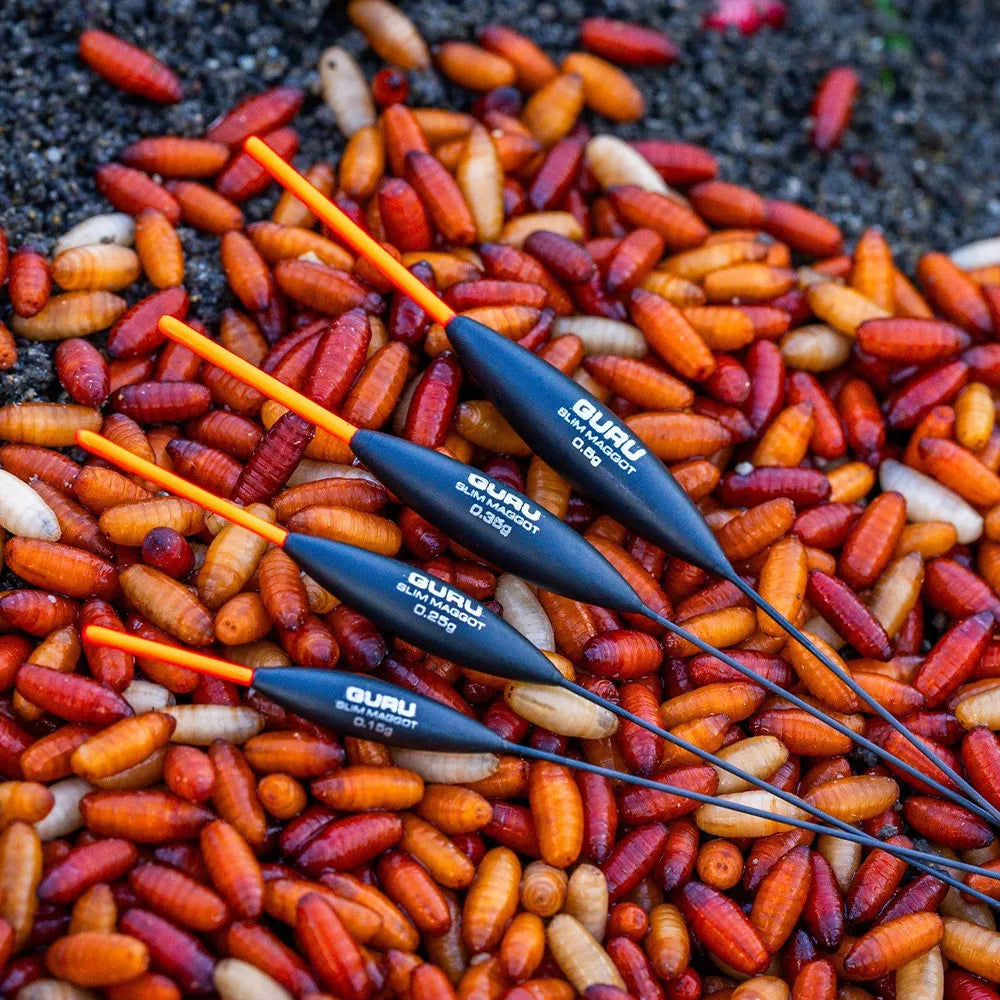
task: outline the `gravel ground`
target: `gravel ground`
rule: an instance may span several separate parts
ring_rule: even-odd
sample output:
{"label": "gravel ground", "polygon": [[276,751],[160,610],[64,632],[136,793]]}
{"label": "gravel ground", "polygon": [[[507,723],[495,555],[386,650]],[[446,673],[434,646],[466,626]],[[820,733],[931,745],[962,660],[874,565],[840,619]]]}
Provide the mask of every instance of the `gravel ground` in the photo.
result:
{"label": "gravel ground", "polygon": [[[476,26],[495,19],[516,26],[558,57],[574,46],[578,20],[596,11],[666,27],[681,46],[682,60],[668,69],[632,72],[647,97],[648,111],[643,123],[612,129],[626,136],[655,135],[703,143],[720,157],[722,178],[748,183],[768,195],[798,200],[832,216],[852,239],[867,225],[880,224],[907,268],[924,249],[949,249],[1000,230],[1000,58],[996,0],[868,0],[801,0],[791,3],[788,28],[745,37],[699,30],[704,5],[696,0],[484,0],[462,4],[439,0],[405,0],[401,3],[431,42],[473,35]],[[4,37],[5,93],[0,105],[0,219],[13,247],[30,240],[47,248],[70,225],[109,208],[95,192],[92,168],[141,135],[166,133],[197,135],[221,111],[248,94],[282,82],[317,90],[316,58],[327,44],[345,44],[372,72],[378,64],[335,0],[218,3],[202,0],[8,0],[0,5],[0,36]],[[119,93],[84,66],[76,54],[76,37],[88,25],[108,29],[152,51],[180,72],[187,96],[182,103],[165,109]],[[825,159],[808,147],[807,113],[816,82],[828,68],[844,62],[860,70],[865,88],[843,148]],[[212,322],[227,301],[214,239],[183,229],[193,314]],[[17,368],[0,376],[0,402],[44,397],[54,389],[48,350],[43,344],[24,345]],[[298,164],[337,157],[343,143],[328,109],[313,95],[295,122],[303,139]],[[411,104],[469,104],[469,92],[456,92],[431,71],[411,76]],[[245,207],[250,218],[269,213],[276,193]]]}

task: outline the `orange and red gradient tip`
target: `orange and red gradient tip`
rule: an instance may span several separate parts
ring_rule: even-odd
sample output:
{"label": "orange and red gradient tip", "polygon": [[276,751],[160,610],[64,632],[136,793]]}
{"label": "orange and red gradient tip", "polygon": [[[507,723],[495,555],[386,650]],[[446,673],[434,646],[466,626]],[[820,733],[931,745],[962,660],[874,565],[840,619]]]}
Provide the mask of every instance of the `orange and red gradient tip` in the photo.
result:
{"label": "orange and red gradient tip", "polygon": [[88,625],[82,631],[83,640],[92,645],[118,649],[136,656],[160,660],[213,677],[247,686],[252,684],[254,672],[251,668],[183,648],[146,639],[100,626]]}
{"label": "orange and red gradient tip", "polygon": [[285,529],[259,518],[240,507],[130,452],[96,433],[81,429],[76,432],[75,441],[80,447],[125,471],[138,475],[177,496],[189,500],[203,508],[252,531],[279,547],[283,545],[288,534]]}
{"label": "orange and red gradient tip", "polygon": [[280,184],[293,194],[347,244],[364,257],[401,291],[416,302],[436,321],[446,326],[456,313],[433,291],[425,286],[375,240],[365,232],[293,167],[272,150],[259,137],[253,136],[244,141],[244,150]]}

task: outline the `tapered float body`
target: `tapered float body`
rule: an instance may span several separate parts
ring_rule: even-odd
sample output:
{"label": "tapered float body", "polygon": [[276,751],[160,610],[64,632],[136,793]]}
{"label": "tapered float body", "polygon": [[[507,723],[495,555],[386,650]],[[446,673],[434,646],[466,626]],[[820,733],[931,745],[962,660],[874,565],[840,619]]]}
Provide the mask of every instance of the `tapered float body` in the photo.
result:
{"label": "tapered float body", "polygon": [[601,554],[567,524],[512,487],[480,471],[437,452],[381,432],[358,429],[351,439],[351,450],[406,504],[424,515],[457,542],[492,562],[548,590],[625,613],[648,613],[639,596]]}
{"label": "tapered float body", "polygon": [[[252,688],[300,715],[314,720],[344,735],[352,735],[408,749],[506,753],[511,750],[510,745],[486,726],[438,702],[368,676],[300,667],[275,667],[257,670],[253,677]],[[447,734],[445,747],[443,734]]]}
{"label": "tapered float body", "polygon": [[344,603],[362,612],[380,627],[429,652],[480,671],[508,679],[547,684],[560,684],[563,678],[549,660],[519,632],[492,611],[455,587],[406,563],[342,543],[298,533],[289,533],[283,545],[286,552],[320,584],[338,596]]}
{"label": "tapered float body", "polygon": [[[304,178],[255,136],[245,141],[246,152],[402,291],[445,327],[451,344],[474,379],[534,451],[630,530],[737,586],[755,605],[779,623],[788,635],[824,664],[857,697],[947,777],[958,791],[932,780],[934,789],[1000,827],[1000,811],[935,751],[920,741],[846,671],[736,573],[700,512],[664,465],[632,435],[629,429],[577,383],[535,355],[474,320],[460,316]],[[346,442],[359,435],[356,428],[238,358],[235,365],[220,365]],[[412,507],[442,527],[457,513],[451,496],[414,489]],[[498,551],[489,525],[466,520],[468,547],[485,553]],[[625,611],[618,602],[601,596],[592,585],[582,599]],[[199,350],[185,333],[181,341],[214,364],[218,345]],[[168,316],[159,323],[168,337],[189,329]],[[570,581],[578,578],[574,568],[568,574]]]}
{"label": "tapered float body", "polygon": [[584,388],[544,360],[471,318],[457,315],[447,325],[448,338],[465,368],[525,441],[543,459],[627,528],[703,569],[729,578],[734,571],[698,509],[663,463],[645,448],[628,427]]}
{"label": "tapered float body", "polygon": [[[540,749],[508,742],[480,722],[434,700],[389,683],[364,675],[292,666],[254,669],[190,650],[103,627],[87,625],[82,634],[85,642],[160,660],[253,688],[289,709],[341,735],[356,735],[395,747],[453,753],[519,754],[530,759],[551,761],[567,767],[599,774],[607,778],[719,806],[740,813],[875,847],[898,856],[990,905],[1000,906],[1000,901],[974,890],[928,864],[940,861],[948,866],[998,879],[1000,874],[973,865],[882,842],[816,809],[817,817],[835,823],[837,830],[794,816],[784,816],[740,802],[718,800],[712,796],[550,753]],[[732,765],[719,761],[728,770]]]}
{"label": "tapered float body", "polygon": [[[846,831],[848,825],[787,792],[772,789],[761,779],[562,676],[548,658],[496,614],[466,594],[406,563],[337,541],[290,532],[255,515],[93,433],[81,429],[76,440],[85,449],[249,529],[282,548],[322,584],[389,631],[432,652],[494,676],[564,688],[717,767],[729,771],[754,786],[772,790],[780,798]],[[906,771],[912,766],[893,757],[843,725],[761,676],[756,680],[769,690],[799,706]],[[749,676],[755,676],[745,666],[667,620],[660,619],[667,628]],[[933,784],[933,779],[923,775],[922,780]],[[311,692],[320,681],[313,679]]]}

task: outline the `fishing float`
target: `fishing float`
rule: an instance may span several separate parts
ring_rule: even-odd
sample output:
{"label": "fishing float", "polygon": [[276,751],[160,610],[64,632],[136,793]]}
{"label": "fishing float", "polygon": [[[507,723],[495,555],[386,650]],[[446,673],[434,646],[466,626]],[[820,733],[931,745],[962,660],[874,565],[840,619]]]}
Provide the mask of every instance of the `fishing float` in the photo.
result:
{"label": "fishing float", "polygon": [[382,275],[444,327],[453,350],[471,376],[533,451],[628,529],[706,571],[729,581],[829,670],[918,752],[946,775],[966,795],[965,806],[1000,827],[1000,811],[931,748],[923,744],[903,724],[737,573],[702,515],[666,466],[637,440],[629,428],[584,388],[542,359],[478,321],[456,313],[273,150],[255,136],[244,141],[244,150],[283,187],[293,193],[343,241],[376,267]]}
{"label": "fishing float", "polygon": [[[271,523],[92,432],[80,430],[76,442],[87,451],[255,533],[284,550],[318,582],[385,629],[426,650],[489,675],[513,680],[562,688],[724,770],[829,824],[824,831],[833,834],[836,830],[858,833],[852,826],[794,794],[774,786],[742,768],[629,711],[563,676],[549,659],[523,635],[484,605],[441,582],[435,581],[405,562],[337,541],[293,532]],[[457,626],[451,632],[434,623],[426,609],[437,607]],[[879,844],[878,839],[862,834],[869,847]],[[933,861],[933,856],[914,851],[914,857]],[[716,650],[711,653],[728,661],[726,654]]]}
{"label": "fishing float", "polygon": [[[158,325],[164,335],[349,445],[353,453],[402,501],[448,533],[455,541],[500,567],[556,593],[625,613],[641,614],[727,664],[748,679],[803,710],[920,782],[992,823],[993,816],[951,788],[888,751],[804,699],[788,691],[648,607],[615,567],[588,541],[555,516],[512,487],[446,455],[380,431],[359,428],[246,361],[174,317],[163,316]],[[515,526],[505,538],[482,516],[490,510],[486,496],[498,503]],[[298,561],[305,565],[307,541],[295,541]],[[136,461],[126,451],[117,464]],[[527,512],[518,526],[512,511]],[[84,432],[80,442],[101,440]],[[461,650],[442,656],[462,660]],[[429,629],[428,640],[443,638]],[[272,535],[285,530],[270,525]],[[158,471],[154,465],[148,475],[152,479]],[[178,479],[179,489],[188,484]]]}
{"label": "fishing float", "polygon": [[941,865],[965,872],[1000,879],[1000,874],[975,865],[880,841],[848,825],[836,830],[795,816],[786,816],[743,803],[723,799],[506,740],[479,721],[433,699],[367,675],[297,666],[249,667],[176,646],[147,639],[101,626],[89,625],[82,630],[83,640],[92,645],[117,649],[136,656],[152,658],[253,689],[294,712],[340,735],[362,737],[396,748],[449,753],[491,753],[548,762],[725,809],[746,815],[853,842],[889,853],[994,908],[1000,908],[999,900],[971,888],[934,865]]}

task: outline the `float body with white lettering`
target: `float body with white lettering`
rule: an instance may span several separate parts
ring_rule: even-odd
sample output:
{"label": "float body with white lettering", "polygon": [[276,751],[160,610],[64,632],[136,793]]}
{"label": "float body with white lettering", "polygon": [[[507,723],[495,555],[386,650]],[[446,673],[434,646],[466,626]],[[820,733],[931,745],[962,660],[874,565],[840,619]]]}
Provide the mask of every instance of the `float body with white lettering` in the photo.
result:
{"label": "float body with white lettering", "polygon": [[378,626],[433,654],[498,677],[547,684],[562,682],[562,677],[550,661],[518,631],[479,602],[444,581],[407,563],[336,541],[290,532],[282,547],[313,578],[348,605],[372,620]]}
{"label": "float body with white lettering", "polygon": [[482,724],[438,702],[369,676],[293,666],[265,668],[254,671],[253,689],[301,715],[330,728],[340,734],[370,739],[396,747],[413,749],[507,753],[511,746]]}
{"label": "float body with white lettering", "polygon": [[[603,512],[640,536],[695,565],[728,580],[851,690],[853,695],[893,729],[952,784],[952,789],[941,785],[934,790],[1000,827],[1000,810],[931,747],[922,742],[839,663],[776,609],[747,581],[736,572],[701,513],[663,463],[635,442],[628,427],[576,382],[534,354],[469,317],[455,316],[446,326],[447,337],[467,372],[536,454],[601,506]],[[904,762],[879,747],[879,755],[898,766]]]}
{"label": "float body with white lettering", "polygon": [[602,507],[604,511],[637,534],[708,571],[730,578],[735,573],[699,511],[663,463],[636,439],[629,428],[583,387],[542,359],[475,320],[458,315],[446,325],[449,340],[466,370],[536,454]]}
{"label": "float body with white lettering", "polygon": [[[601,775],[611,780],[693,800],[701,804],[719,804],[713,796],[624,772],[618,772],[584,760],[571,759],[528,745],[511,744],[477,720],[432,699],[369,676],[293,666],[261,668],[255,670],[251,687],[285,707],[338,733],[368,739],[400,748],[450,753],[472,753],[513,754],[532,760],[546,760],[577,770]],[[809,812],[836,827],[825,826],[797,815],[776,814],[747,803],[730,801],[725,806],[737,813],[776,821],[817,834],[823,834],[867,846],[880,847],[958,889],[969,890],[965,885],[933,864],[939,860],[927,853],[877,842],[873,837],[814,807]],[[715,758],[724,768],[748,778],[754,778],[735,765]],[[1000,907],[998,900],[974,889],[976,897],[994,907]],[[944,861],[965,870],[977,870],[973,864]],[[788,792],[779,795],[788,801]]]}
{"label": "float body with white lettering", "polygon": [[361,429],[351,437],[351,450],[398,498],[437,526],[456,542],[502,568],[553,592],[622,612],[643,614],[647,611],[640,598],[612,565],[573,528],[509,485],[438,452],[377,431]]}

